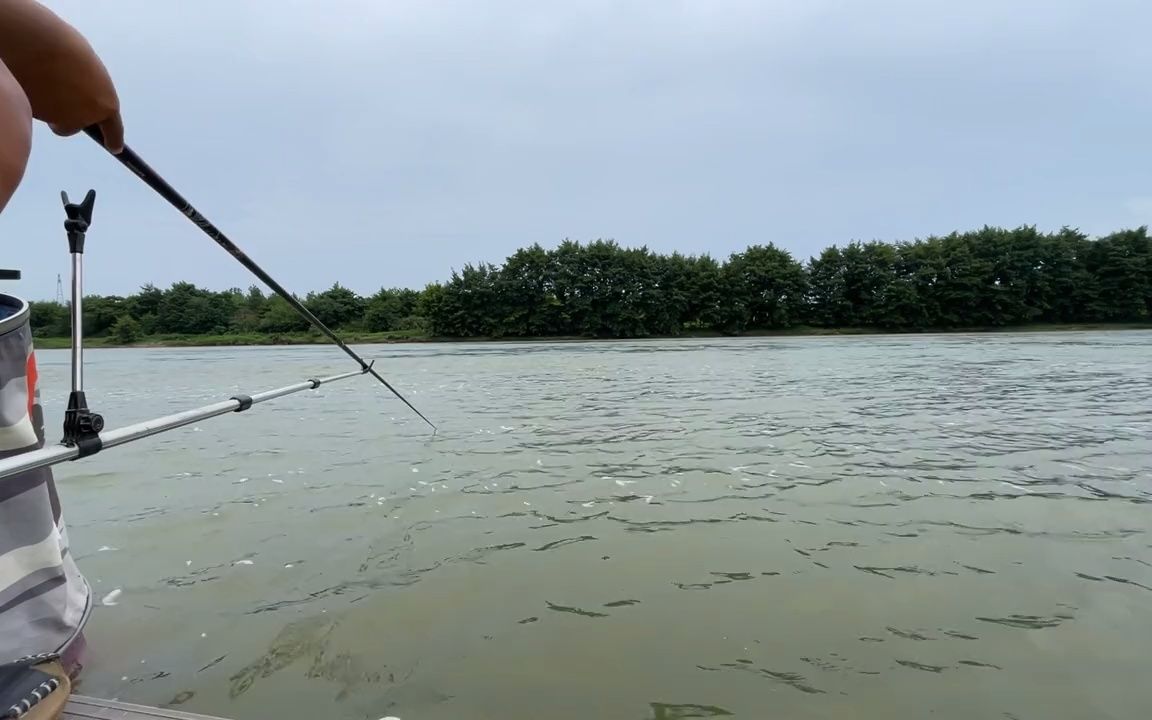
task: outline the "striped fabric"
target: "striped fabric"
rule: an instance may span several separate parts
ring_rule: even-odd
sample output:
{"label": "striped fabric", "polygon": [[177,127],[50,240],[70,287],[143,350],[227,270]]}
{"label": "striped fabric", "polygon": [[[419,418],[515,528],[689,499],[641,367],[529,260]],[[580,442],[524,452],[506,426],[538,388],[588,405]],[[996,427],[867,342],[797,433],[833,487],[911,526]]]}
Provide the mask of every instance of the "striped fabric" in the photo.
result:
{"label": "striped fabric", "polygon": [[[81,631],[90,611],[90,589],[71,557],[60,504],[50,467],[0,479],[0,663],[31,654],[51,652],[63,653]],[[39,448],[45,445],[43,413],[39,400],[38,378],[26,302],[0,293],[0,459]]]}

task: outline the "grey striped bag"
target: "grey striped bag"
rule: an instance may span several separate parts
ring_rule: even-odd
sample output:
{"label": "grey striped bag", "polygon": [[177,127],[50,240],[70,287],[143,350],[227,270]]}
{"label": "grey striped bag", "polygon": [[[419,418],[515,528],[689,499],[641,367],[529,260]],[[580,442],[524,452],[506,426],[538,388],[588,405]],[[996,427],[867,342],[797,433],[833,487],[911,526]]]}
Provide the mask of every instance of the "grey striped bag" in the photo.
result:
{"label": "grey striped bag", "polygon": [[[91,610],[91,591],[70,554],[67,533],[50,467],[0,479],[0,662],[37,653],[63,653],[80,634]],[[43,447],[45,443],[43,411],[39,399],[38,375],[29,320],[29,307],[23,300],[0,293],[0,459]]]}

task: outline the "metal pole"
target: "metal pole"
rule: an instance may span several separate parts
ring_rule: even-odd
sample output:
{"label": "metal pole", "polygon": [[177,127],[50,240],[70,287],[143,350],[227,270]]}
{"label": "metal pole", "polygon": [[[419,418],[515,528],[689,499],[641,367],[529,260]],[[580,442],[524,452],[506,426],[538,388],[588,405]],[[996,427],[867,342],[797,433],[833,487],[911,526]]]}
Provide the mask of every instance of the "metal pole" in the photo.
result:
{"label": "metal pole", "polygon": [[72,371],[72,381],[71,388],[72,392],[79,392],[83,390],[83,313],[82,307],[83,285],[83,256],[81,252],[71,252],[72,279],[71,288],[71,317],[72,339],[71,355]]}
{"label": "metal pole", "polygon": [[[195,409],[161,417],[101,433],[102,449],[122,445],[230,412],[242,412],[254,405],[309,389],[315,389],[325,384],[365,374],[366,370],[362,369],[327,377],[312,379],[249,396],[237,395],[229,399]],[[35,469],[54,465],[81,457],[81,450],[78,446],[55,445],[0,461],[0,481],[7,477]]]}
{"label": "metal pole", "polygon": [[81,203],[71,203],[66,192],[61,192],[66,218],[64,225],[67,233],[72,267],[72,297],[71,314],[72,336],[72,386],[63,425],[63,444],[77,448],[80,457],[100,451],[101,444],[99,433],[104,429],[103,417],[88,408],[83,387],[83,257],[86,235],[91,223],[96,191],[90,189]]}

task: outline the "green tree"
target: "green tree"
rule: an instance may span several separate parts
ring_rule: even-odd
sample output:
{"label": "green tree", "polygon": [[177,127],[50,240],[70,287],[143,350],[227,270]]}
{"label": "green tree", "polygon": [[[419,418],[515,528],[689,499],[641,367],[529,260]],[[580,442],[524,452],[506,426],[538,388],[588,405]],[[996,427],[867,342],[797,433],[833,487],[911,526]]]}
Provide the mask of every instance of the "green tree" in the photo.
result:
{"label": "green tree", "polygon": [[1036,298],[1034,304],[1041,309],[1040,322],[1068,323],[1082,322],[1088,319],[1087,309],[1095,305],[1098,292],[1098,280],[1088,269],[1086,259],[1093,243],[1084,233],[1064,227],[1057,233],[1045,236],[1041,239],[1034,262],[1036,266],[1034,291]]}
{"label": "green tree", "polygon": [[[609,239],[583,244],[566,239],[550,250],[536,244],[514,252],[499,266],[488,263],[467,264],[443,283],[432,283],[419,290],[385,287],[366,299],[339,284],[306,296],[304,303],[328,326],[348,330],[411,330],[446,337],[515,337],[538,336],[640,337],[712,329],[728,333],[787,328],[803,322],[826,327],[871,327],[910,331],[1041,323],[1152,322],[1152,242],[1145,227],[1122,230],[1094,240],[1071,228],[1044,234],[1031,225],[1010,229],[988,227],[899,243],[855,242],[826,249],[803,265],[774,244],[754,245],[720,262],[706,255],[660,254],[643,247],[626,248]],[[254,287],[215,292],[181,281],[162,291],[149,283],[131,296],[86,296],[84,304],[85,334],[140,337],[154,334],[291,333],[310,329],[286,301]],[[38,337],[66,337],[71,332],[68,306],[48,302],[33,302],[31,324]]]}
{"label": "green tree", "polygon": [[129,344],[137,341],[141,336],[140,323],[128,315],[123,315],[117,319],[112,327],[111,332],[116,341],[122,344]]}
{"label": "green tree", "polygon": [[808,269],[809,297],[809,319],[812,324],[829,327],[873,327],[885,324],[883,310],[896,277],[897,250],[893,246],[877,242],[864,243],[854,242],[841,249],[835,246],[828,248],[817,258],[810,261]]}
{"label": "green tree", "polygon": [[122,316],[129,313],[130,302],[120,296],[104,296],[90,295],[84,297],[82,304],[84,319],[84,335],[89,336],[104,336],[108,335],[116,321]]}
{"label": "green tree", "polygon": [[164,298],[165,292],[149,283],[142,287],[138,292],[128,298],[128,312],[133,318],[140,319],[147,315],[155,316],[159,314],[161,304]]}
{"label": "green tree", "polygon": [[70,306],[54,302],[33,301],[29,303],[30,309],[30,327],[35,337],[69,337],[71,333]]}
{"label": "green tree", "polygon": [[268,301],[259,322],[259,331],[269,333],[284,333],[306,331],[309,327],[309,322],[298,313],[289,303],[279,296],[273,296]]}
{"label": "green tree", "polygon": [[234,309],[230,321],[230,330],[242,333],[253,333],[259,330],[261,317],[267,305],[267,300],[259,287],[252,285],[244,294],[236,289],[233,301]]}
{"label": "green tree", "polygon": [[421,294],[415,290],[404,288],[381,289],[365,301],[364,324],[366,329],[377,332],[412,328],[401,327],[407,319],[418,314],[417,306]]}
{"label": "green tree", "polygon": [[803,267],[787,252],[770,244],[766,246],[752,246],[742,253],[733,254],[724,268],[723,277],[730,294],[728,303],[719,328],[724,331],[738,333],[748,329],[772,329],[787,328],[801,321],[806,311],[807,278]]}
{"label": "green tree", "polygon": [[1125,230],[1113,233],[1096,241],[1086,253],[1085,262],[1088,270],[1096,279],[1096,296],[1090,304],[1089,312],[1093,320],[1114,321],[1143,321],[1152,318],[1152,241],[1148,236],[1146,226],[1133,230]]}
{"label": "green tree", "polygon": [[723,266],[712,257],[706,255],[689,258],[683,280],[685,284],[681,291],[688,300],[688,307],[684,317],[685,326],[695,329],[715,328],[721,327],[727,312],[728,290],[724,284]]}
{"label": "green tree", "polygon": [[164,294],[157,308],[153,331],[159,333],[192,334],[222,333],[228,328],[234,309],[231,294],[215,293],[197,287],[188,282],[179,282],[173,284]]}
{"label": "green tree", "polygon": [[318,293],[309,293],[306,297],[304,304],[321,322],[331,328],[339,328],[349,326],[358,323],[362,324],[365,312],[365,301],[354,292],[336,283],[328,290]]}
{"label": "green tree", "polygon": [[567,328],[561,303],[556,294],[553,258],[538,243],[528,248],[519,250],[506,260],[495,281],[496,291],[502,307],[506,307],[507,311],[502,321],[502,334],[516,336],[542,336],[563,334]]}
{"label": "green tree", "polygon": [[434,315],[429,316],[430,325],[437,335],[452,337],[496,336],[502,333],[502,320],[506,317],[497,301],[496,283],[498,272],[494,265],[486,263],[475,265],[467,264],[459,272],[453,271],[451,279],[442,287],[435,301]]}

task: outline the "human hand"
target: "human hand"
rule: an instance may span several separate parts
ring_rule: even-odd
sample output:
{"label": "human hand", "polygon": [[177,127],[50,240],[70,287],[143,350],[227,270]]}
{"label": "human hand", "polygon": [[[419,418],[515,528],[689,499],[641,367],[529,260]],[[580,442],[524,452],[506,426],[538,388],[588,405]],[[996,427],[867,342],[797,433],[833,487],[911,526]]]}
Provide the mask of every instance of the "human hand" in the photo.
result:
{"label": "human hand", "polygon": [[70,25],[34,0],[0,0],[0,57],[23,88],[32,109],[33,117],[44,122],[58,135],[69,136],[95,124],[100,129],[107,149],[118,154],[124,147],[124,130],[117,91],[105,66],[86,39]]}

